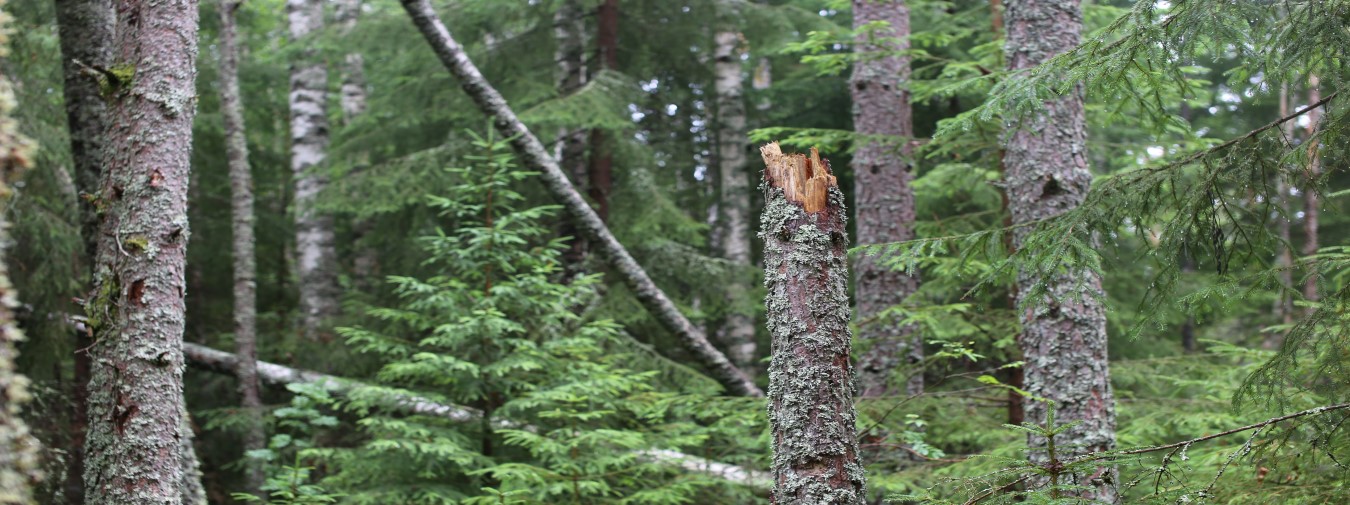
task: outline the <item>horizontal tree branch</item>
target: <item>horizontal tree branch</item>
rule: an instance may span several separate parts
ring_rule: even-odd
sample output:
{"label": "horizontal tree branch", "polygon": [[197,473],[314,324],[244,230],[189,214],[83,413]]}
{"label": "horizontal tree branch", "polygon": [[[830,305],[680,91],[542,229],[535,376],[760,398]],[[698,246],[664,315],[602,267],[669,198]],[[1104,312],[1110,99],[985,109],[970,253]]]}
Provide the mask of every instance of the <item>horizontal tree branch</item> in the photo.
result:
{"label": "horizontal tree branch", "polygon": [[[646,449],[637,453],[646,460],[670,465],[691,472],[701,473],[767,492],[773,483],[766,473],[665,449]],[[333,394],[344,394],[361,389],[375,387],[364,383],[312,371],[293,368],[259,360],[257,364],[258,377],[262,382],[276,386],[284,386],[288,384],[317,384]],[[469,422],[480,418],[482,414],[479,410],[463,406],[441,403],[421,396],[388,392],[391,407],[415,414],[438,417],[460,422]],[[201,369],[233,376],[237,357],[233,354],[197,344],[184,342],[183,352],[189,364]]]}

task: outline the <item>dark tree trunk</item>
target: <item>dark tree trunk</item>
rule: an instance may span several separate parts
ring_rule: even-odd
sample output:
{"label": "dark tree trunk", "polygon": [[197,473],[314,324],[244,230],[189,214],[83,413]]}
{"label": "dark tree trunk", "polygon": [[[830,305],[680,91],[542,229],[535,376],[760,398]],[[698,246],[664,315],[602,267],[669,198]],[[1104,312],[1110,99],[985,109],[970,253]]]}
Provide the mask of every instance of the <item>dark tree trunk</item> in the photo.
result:
{"label": "dark tree trunk", "polygon": [[[1315,109],[1308,112],[1309,123],[1306,130],[1308,167],[1306,175],[1307,179],[1304,190],[1304,231],[1305,239],[1301,253],[1306,257],[1316,254],[1319,248],[1320,204],[1316,184],[1317,179],[1320,175],[1320,157],[1318,150],[1320,143],[1315,137],[1320,124],[1320,109]],[[1318,277],[1315,264],[1309,264],[1303,287],[1304,299],[1313,302],[1319,301]],[[1320,80],[1315,74],[1309,77],[1308,104],[1314,104],[1321,101]]]}
{"label": "dark tree trunk", "polygon": [[[1019,300],[1027,310],[1020,315],[1024,331],[1020,340],[1025,366],[1026,389],[1034,395],[1056,402],[1057,419],[1062,423],[1080,423],[1056,439],[1057,447],[1073,447],[1058,454],[1063,458],[1090,452],[1110,450],[1115,447],[1115,414],[1107,357],[1106,321],[1099,278],[1090,271],[1070,271],[1053,280],[1045,300],[1024,300],[1036,279],[1019,277]],[[1082,88],[1078,87],[1065,96],[1045,101],[1042,109],[1005,132],[1005,162],[1009,204],[1014,226],[1054,217],[1082,203],[1093,179],[1087,167],[1085,114]],[[1007,2],[1005,14],[1007,31],[1006,54],[1010,70],[1031,68],[1078,45],[1082,22],[1079,0],[1020,0]],[[1089,487],[1083,496],[1109,504],[1117,501],[1115,469],[1103,466],[1077,483]],[[1030,422],[1041,423],[1046,417],[1046,403],[1028,402],[1026,415]],[[1015,235],[1015,245],[1020,248],[1026,232],[1022,227]],[[1033,436],[1029,445],[1043,448],[1047,441]],[[1033,460],[1043,461],[1044,453],[1033,453]]]}
{"label": "dark tree trunk", "polygon": [[[912,223],[916,219],[909,161],[913,131],[908,86],[910,71],[909,58],[901,53],[909,48],[909,10],[903,1],[853,0],[855,29],[876,21],[886,21],[890,26],[874,33],[874,38],[860,34],[854,52],[868,55],[855,64],[851,89],[854,106],[854,128],[858,134],[868,136],[853,158],[853,170],[857,195],[856,226],[859,244],[875,244],[905,241],[913,238]],[[854,267],[856,295],[860,325],[859,340],[868,346],[860,360],[860,379],[863,397],[888,395],[890,378],[901,363],[915,364],[923,360],[923,348],[914,328],[878,319],[883,311],[902,302],[918,288],[919,278],[883,266],[880,256],[859,256]],[[912,374],[905,387],[908,394],[919,394],[924,389],[922,372]]]}
{"label": "dark tree trunk", "polygon": [[[590,134],[591,160],[588,170],[589,187],[588,192],[602,221],[608,220],[610,206],[609,201],[613,185],[613,163],[612,148],[609,144],[603,131],[598,129],[593,129]],[[596,61],[600,70],[615,70],[619,66],[617,57],[619,13],[618,0],[604,0],[598,9],[598,23]]]}
{"label": "dark tree trunk", "polygon": [[[312,340],[324,340],[330,336],[324,327],[339,312],[339,290],[333,217],[315,210],[316,199],[328,183],[328,177],[321,170],[329,143],[329,128],[326,111],[327,101],[327,69],[314,50],[306,49],[291,69],[289,102],[291,139],[291,166],[295,179],[295,214],[297,266],[304,336]],[[311,44],[308,38],[323,28],[323,2],[319,0],[287,0],[289,30],[292,41],[297,44]]]}
{"label": "dark tree trunk", "polygon": [[[234,328],[235,348],[238,359],[236,371],[241,407],[248,418],[243,437],[243,448],[245,452],[266,448],[266,436],[263,422],[256,365],[257,342],[256,293],[256,272],[254,228],[255,219],[252,179],[245,133],[244,112],[239,86],[238,71],[240,53],[235,13],[242,3],[228,0],[221,8],[221,104],[232,199]],[[245,491],[259,496],[265,478],[261,460],[246,459]]]}
{"label": "dark tree trunk", "polygon": [[412,21],[429,43],[447,70],[459,80],[462,88],[486,116],[493,117],[495,126],[511,143],[523,165],[539,172],[546,189],[556,198],[590,244],[595,247],[653,317],[677,338],[699,363],[733,394],[745,396],[762,396],[763,392],[709,342],[704,334],[687,319],[610,232],[595,210],[590,207],[570,183],[557,162],[518,118],[502,96],[483,76],[435,13],[428,0],[400,0]]}
{"label": "dark tree trunk", "polygon": [[768,414],[771,424],[774,481],[773,502],[780,505],[865,504],[865,473],[859,457],[852,383],[850,313],[848,293],[846,209],[833,175],[814,149],[810,158],[800,154],[784,155],[775,142],[761,149],[766,166],[763,185],[766,207],[762,215],[759,235],[765,244],[766,315],[772,344]]}
{"label": "dark tree trunk", "polygon": [[119,0],[112,44],[113,59],[105,78],[109,106],[101,185],[97,198],[102,208],[93,293],[87,298],[86,313],[96,342],[90,350],[93,366],[89,390],[89,427],[85,476],[87,504],[163,505],[183,503],[185,425],[182,378],[186,247],[188,239],[187,200],[193,118],[196,112],[196,74],[198,10],[197,0]]}
{"label": "dark tree trunk", "polygon": [[[93,196],[98,192],[106,117],[106,104],[100,96],[96,77],[90,74],[93,68],[108,68],[111,63],[110,43],[112,39],[113,13],[110,0],[59,0],[55,2],[64,76],[64,94],[77,194]],[[83,503],[84,442],[87,425],[87,389],[91,370],[88,353],[78,352],[73,355],[73,408],[68,447],[70,454],[64,486],[65,498],[71,503]],[[79,202],[85,265],[92,265],[97,247],[98,217],[94,198],[80,197]],[[93,343],[88,334],[76,332],[75,349],[86,349]]]}
{"label": "dark tree trunk", "polygon": [[[15,103],[10,81],[0,73],[0,503],[22,505],[32,504],[32,489],[41,479],[39,464],[39,442],[31,433],[21,417],[22,406],[28,401],[28,380],[16,370],[17,351],[16,346],[24,338],[15,320],[18,296],[8,277],[7,267],[3,260],[10,241],[6,211],[14,194],[11,184],[19,180],[23,171],[29,168],[32,142],[18,133],[18,126],[10,116],[11,109]],[[8,14],[0,11],[0,33],[7,33]],[[0,43],[0,58],[8,56],[8,46]],[[0,0],[0,7],[4,7],[4,0]]]}

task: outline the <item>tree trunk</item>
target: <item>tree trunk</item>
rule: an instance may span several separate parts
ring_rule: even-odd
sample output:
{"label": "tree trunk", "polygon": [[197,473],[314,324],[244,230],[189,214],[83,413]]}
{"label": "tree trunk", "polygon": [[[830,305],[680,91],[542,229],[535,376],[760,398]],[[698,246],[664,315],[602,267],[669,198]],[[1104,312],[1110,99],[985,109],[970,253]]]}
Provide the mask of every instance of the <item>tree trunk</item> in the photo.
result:
{"label": "tree trunk", "polygon": [[[1281,215],[1276,218],[1277,235],[1280,239],[1279,250],[1276,260],[1280,288],[1274,309],[1275,315],[1287,327],[1293,323],[1293,256],[1291,232],[1291,223],[1293,208],[1290,202],[1292,195],[1283,173],[1277,173],[1275,184],[1277,199],[1271,202],[1281,207]],[[1262,342],[1262,349],[1276,349],[1280,347],[1287,330],[1266,332]],[[1280,88],[1278,109],[1280,117],[1287,117],[1291,108],[1289,92],[1287,85]],[[1282,125],[1284,137],[1292,141],[1296,126],[1292,121]]]}
{"label": "tree trunk", "polygon": [[765,207],[758,236],[765,242],[766,313],[772,341],[768,414],[771,424],[773,454],[774,502],[780,505],[865,504],[865,473],[859,457],[852,383],[850,314],[848,295],[846,208],[828,164],[812,149],[811,156],[783,154],[775,142],[763,147]]}
{"label": "tree trunk", "polygon": [[[1019,277],[1019,306],[1029,308],[1020,315],[1024,331],[1020,340],[1024,358],[1026,388],[1032,395],[1053,400],[1060,423],[1081,423],[1055,439],[1058,447],[1072,447],[1058,455],[1064,457],[1115,448],[1115,414],[1107,357],[1106,321],[1099,278],[1091,272],[1077,269],[1047,281],[1053,284],[1044,300],[1025,300],[1035,279]],[[1080,85],[1067,95],[1044,102],[1042,110],[1005,132],[1008,199],[1014,226],[1056,216],[1082,203],[1093,179],[1087,167],[1086,131],[1083,92]],[[1005,13],[1007,36],[1005,52],[1010,70],[1032,68],[1058,53],[1073,49],[1079,42],[1082,18],[1078,0],[1022,0],[1007,2]],[[1077,483],[1089,488],[1082,496],[1101,502],[1117,503],[1115,468],[1101,467]],[[1041,423],[1046,417],[1046,403],[1028,401],[1027,416],[1030,422]],[[1026,228],[1020,228],[1013,237],[1019,249],[1026,237]],[[1033,447],[1043,447],[1046,441],[1034,436],[1028,442]],[[1044,452],[1033,452],[1033,461],[1044,462]]]}
{"label": "tree trunk", "polygon": [[717,340],[734,364],[748,375],[754,377],[756,365],[755,317],[742,309],[751,290],[750,281],[744,274],[751,267],[751,249],[749,225],[750,209],[750,187],[746,171],[747,156],[746,109],[743,93],[744,87],[741,34],[733,29],[715,33],[715,83],[717,122],[716,136],[720,179],[720,195],[717,206],[720,215],[716,222],[722,255],[737,271],[725,285],[727,317],[716,333]]}
{"label": "tree trunk", "polygon": [[[30,164],[32,143],[18,132],[18,124],[9,116],[15,103],[11,84],[5,75],[0,74],[0,505],[27,505],[32,503],[32,489],[41,479],[38,442],[20,416],[21,408],[29,399],[27,388],[29,380],[16,370],[17,344],[24,338],[15,320],[15,310],[18,305],[18,296],[8,277],[7,267],[3,260],[10,242],[6,212],[14,193],[11,184],[17,181]],[[0,10],[0,33],[8,33],[8,14]],[[8,45],[0,34],[0,58],[8,56]],[[4,7],[5,0],[0,0],[0,7]]]}
{"label": "tree trunk", "polygon": [[198,8],[196,0],[123,0],[119,3],[112,45],[114,61],[105,75],[109,109],[99,202],[102,209],[93,291],[85,307],[96,343],[89,349],[94,363],[89,391],[89,430],[87,442],[86,504],[177,504],[182,502],[183,463],[184,413],[182,382],[186,246],[188,239],[187,201],[193,121],[196,111],[196,75]]}
{"label": "tree trunk", "polygon": [[[232,197],[234,332],[236,354],[238,358],[237,373],[241,407],[248,418],[243,436],[243,448],[246,452],[266,448],[266,436],[263,422],[256,365],[257,334],[256,301],[256,271],[254,227],[255,220],[252,181],[245,131],[244,112],[239,86],[238,67],[241,54],[237,39],[236,11],[242,4],[238,1],[227,0],[220,8],[221,24],[221,110],[224,123],[225,142]],[[245,491],[257,495],[265,481],[262,461],[246,457]]]}
{"label": "tree trunk", "polygon": [[203,475],[200,469],[200,463],[197,457],[193,443],[195,436],[189,414],[185,408],[182,415],[182,431],[184,435],[180,440],[180,450],[183,457],[181,461],[182,479],[179,484],[182,501],[183,505],[207,505],[208,502],[202,480]]}
{"label": "tree trunk", "polygon": [[[1312,109],[1307,114],[1309,121],[1306,131],[1308,155],[1307,181],[1304,191],[1304,229],[1305,239],[1301,253],[1306,257],[1316,254],[1319,248],[1319,230],[1320,206],[1316,183],[1317,179],[1320,175],[1320,157],[1318,152],[1319,142],[1315,137],[1320,123],[1320,109]],[[1313,302],[1320,301],[1320,294],[1318,290],[1318,274],[1314,263],[1309,263],[1306,269],[1307,275],[1304,281],[1303,290],[1304,299]],[[1321,101],[1320,80],[1315,74],[1309,77],[1308,104],[1314,104]]]}
{"label": "tree trunk", "polygon": [[[64,94],[76,186],[79,195],[97,195],[101,173],[107,106],[99,94],[99,83],[91,68],[110,68],[112,60],[111,46],[114,18],[110,0],[55,0],[64,78]],[[78,352],[73,355],[72,402],[73,408],[69,439],[69,459],[64,487],[65,498],[71,503],[83,503],[84,442],[87,425],[87,391],[91,367],[88,353]],[[94,197],[80,197],[79,202],[85,265],[92,265],[96,254],[99,220]],[[87,349],[93,342],[86,333],[78,332],[75,341],[75,349]]]}
{"label": "tree trunk", "polygon": [[[602,221],[607,221],[609,213],[609,198],[612,193],[613,179],[613,166],[612,147],[608,144],[604,132],[599,129],[593,129],[590,134],[591,158],[588,174],[589,184],[588,192]],[[619,19],[618,0],[603,0],[598,9],[598,24],[596,58],[598,70],[613,70],[618,68],[617,52],[618,48],[618,25]]]}
{"label": "tree trunk", "polygon": [[[560,98],[580,90],[587,81],[585,58],[585,24],[583,10],[579,0],[563,0],[555,14],[554,21],[554,31],[557,44],[555,59],[558,65],[556,79],[556,85]],[[580,189],[585,187],[588,176],[588,169],[586,159],[586,132],[583,128],[565,129],[558,132],[555,156],[563,170]],[[561,235],[570,237],[569,247],[563,254],[565,277],[568,281],[584,273],[588,247],[574,224],[567,222],[562,225]]]}
{"label": "tree trunk", "polygon": [[[856,226],[859,244],[875,244],[905,241],[913,238],[912,225],[915,219],[914,199],[909,168],[910,142],[913,132],[908,86],[910,71],[908,58],[901,53],[909,48],[909,13],[904,1],[853,0],[854,26],[857,30],[869,23],[880,21],[889,22],[889,27],[875,31],[872,37],[860,34],[854,52],[869,55],[855,64],[850,87],[854,104],[854,127],[857,134],[865,136],[853,159],[853,170],[857,195]],[[854,269],[860,340],[868,346],[860,361],[860,380],[863,397],[888,395],[890,378],[901,363],[915,364],[923,360],[923,347],[913,327],[880,319],[882,311],[900,304],[918,288],[919,278],[884,266],[880,257],[864,255],[857,258]],[[923,377],[920,371],[912,375],[905,386],[910,395],[922,393]]]}
{"label": "tree trunk", "polygon": [[558,200],[586,239],[600,252],[648,311],[691,352],[696,360],[733,394],[748,396],[763,396],[762,392],[696,329],[610,232],[595,210],[590,207],[570,183],[555,160],[538,140],[518,118],[502,96],[483,76],[435,13],[427,0],[400,0],[403,6],[449,72],[461,81],[461,86],[485,115],[492,117],[496,127],[511,143],[523,165],[539,172],[547,190]]}
{"label": "tree trunk", "polygon": [[[327,69],[314,50],[308,48],[291,70],[289,103],[292,144],[291,151],[291,166],[295,179],[295,200],[294,204],[300,299],[304,335],[310,340],[327,340],[329,335],[324,328],[328,320],[339,313],[339,294],[333,218],[315,209],[315,201],[328,183],[328,176],[321,171],[329,141],[329,127],[326,114],[327,94]],[[311,44],[309,37],[323,28],[323,3],[319,0],[287,0],[287,10],[290,35],[294,44]]]}

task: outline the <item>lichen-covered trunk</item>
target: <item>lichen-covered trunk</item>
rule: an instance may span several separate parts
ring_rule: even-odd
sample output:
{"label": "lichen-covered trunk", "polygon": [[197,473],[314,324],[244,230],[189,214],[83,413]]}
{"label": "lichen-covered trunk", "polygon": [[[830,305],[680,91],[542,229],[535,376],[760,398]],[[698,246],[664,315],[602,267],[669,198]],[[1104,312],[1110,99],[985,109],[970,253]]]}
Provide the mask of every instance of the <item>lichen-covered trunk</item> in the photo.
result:
{"label": "lichen-covered trunk", "polygon": [[[111,45],[114,19],[111,0],[56,0],[55,4],[64,78],[64,95],[74,175],[78,194],[97,195],[101,173],[107,107],[99,92],[97,79],[89,73],[92,68],[107,68],[111,66]],[[87,424],[87,389],[91,367],[88,353],[75,353],[72,382],[72,418],[69,429],[68,450],[70,454],[64,486],[65,498],[71,503],[82,503],[84,499],[83,479],[84,463],[83,449]],[[84,243],[86,264],[92,265],[97,250],[98,214],[94,198],[79,198],[82,239]],[[76,348],[87,348],[91,343],[87,334],[76,333]]]}
{"label": "lichen-covered trunk", "polygon": [[[556,88],[560,97],[574,93],[583,87],[587,81],[585,58],[586,37],[585,32],[585,13],[579,0],[563,0],[554,15],[554,33],[557,46],[555,53],[556,69]],[[577,187],[584,190],[588,178],[586,157],[587,141],[586,131],[582,128],[563,128],[557,133],[555,155],[561,167]],[[585,239],[581,237],[575,225],[569,221],[562,224],[561,235],[571,237],[568,249],[563,254],[565,276],[569,281],[584,272],[588,249]]]}
{"label": "lichen-covered trunk", "polygon": [[725,286],[727,317],[716,333],[716,339],[736,366],[753,377],[756,362],[755,321],[753,313],[746,310],[745,298],[751,293],[750,279],[740,271],[748,271],[751,264],[751,249],[749,224],[750,210],[750,187],[746,171],[747,124],[742,63],[742,34],[729,30],[716,32],[714,52],[715,59],[716,127],[717,156],[720,190],[717,206],[719,216],[716,221],[721,256],[739,271],[729,279]]}
{"label": "lichen-covered trunk", "polygon": [[[1039,303],[1018,299],[1027,310],[1020,315],[1023,331],[1019,342],[1024,356],[1026,388],[1031,394],[1054,401],[1059,423],[1080,423],[1055,439],[1060,458],[1115,448],[1115,405],[1109,381],[1106,324],[1100,278],[1088,270],[1073,270],[1050,280],[1049,294]],[[1087,165],[1085,114],[1082,88],[1077,86],[1070,94],[1045,101],[1041,110],[1008,129],[1004,137],[1007,192],[1014,226],[1056,216],[1082,203],[1093,179]],[[1024,69],[1040,64],[1054,55],[1074,48],[1079,42],[1082,19],[1078,0],[1011,0],[1006,3],[1006,56],[1010,70]],[[1082,495],[1097,502],[1117,503],[1115,468],[1101,467],[1087,475],[1080,475],[1077,483],[1089,488]],[[1029,422],[1044,422],[1047,405],[1041,401],[1030,401],[1026,413]],[[1025,297],[1035,279],[1019,277],[1019,298]],[[1028,442],[1033,447],[1044,447],[1047,441],[1033,435]],[[1026,232],[1024,227],[1014,236],[1015,246],[1020,248]],[[1044,453],[1033,453],[1033,461],[1044,461]]]}
{"label": "lichen-covered trunk", "polygon": [[[908,85],[910,70],[909,58],[902,53],[909,48],[909,11],[904,1],[853,0],[854,29],[881,20],[889,25],[870,34],[859,34],[854,51],[865,56],[856,63],[851,79],[855,131],[864,138],[853,159],[856,194],[856,221],[857,239],[860,244],[878,244],[912,240],[915,212],[909,158],[913,127]],[[913,327],[880,318],[883,311],[902,302],[918,288],[919,276],[897,271],[884,265],[880,256],[861,255],[857,259],[854,269],[860,341],[866,348],[859,362],[862,396],[882,396],[889,393],[891,376],[902,363],[919,363],[924,357],[922,344]],[[917,394],[923,391],[923,376],[921,372],[912,374],[905,386],[907,394]]]}
{"label": "lichen-covered trunk", "polygon": [[94,360],[89,390],[89,429],[86,447],[86,504],[177,504],[183,502],[183,466],[184,412],[182,381],[185,278],[184,273],[188,238],[187,199],[193,118],[196,112],[195,84],[197,51],[198,5],[196,0],[118,0],[108,79],[108,126],[103,161],[104,172],[97,198],[102,209],[92,295],[87,298],[86,313],[96,343],[88,350]]}
{"label": "lichen-covered trunk", "polygon": [[[306,48],[291,68],[289,101],[291,140],[291,165],[295,183],[294,205],[297,266],[299,281],[299,304],[302,315],[302,332],[310,340],[320,340],[329,337],[324,328],[328,320],[339,313],[339,290],[333,217],[315,209],[316,199],[328,183],[328,176],[321,171],[329,142],[329,127],[326,114],[327,96],[327,69],[314,50]],[[307,39],[323,28],[323,2],[319,0],[287,0],[289,30],[293,44],[313,44]]]}
{"label": "lichen-covered trunk", "polygon": [[546,190],[560,203],[570,219],[588,241],[657,321],[675,337],[709,373],[733,394],[744,396],[763,396],[762,391],[721,353],[683,314],[614,236],[594,209],[590,207],[572,185],[554,158],[547,151],[539,140],[519,119],[503,97],[484,77],[433,10],[428,0],[400,0],[414,25],[422,34],[447,70],[460,81],[461,87],[484,114],[493,118],[495,128],[508,139],[524,166],[539,172]]}
{"label": "lichen-covered trunk", "polygon": [[[16,323],[14,311],[18,304],[18,296],[8,277],[7,268],[3,260],[10,241],[5,210],[9,208],[13,192],[11,186],[30,165],[32,142],[18,133],[18,124],[9,116],[16,102],[8,77],[0,72],[0,505],[28,505],[32,503],[32,488],[42,477],[39,466],[39,444],[20,416],[22,407],[30,398],[27,390],[28,380],[16,370],[17,344],[24,338]],[[8,56],[8,15],[5,8],[5,0],[0,0],[0,58]]]}
{"label": "lichen-covered trunk", "polygon": [[773,503],[781,505],[865,504],[865,471],[859,457],[852,383],[850,313],[848,293],[846,210],[842,195],[828,166],[813,149],[810,158],[800,154],[784,155],[775,142],[760,148],[766,166],[762,188],[766,197],[759,235],[765,245],[766,316],[772,341],[768,411],[772,438]]}
{"label": "lichen-covered trunk", "polygon": [[[221,114],[223,118],[227,161],[231,191],[233,247],[233,310],[235,349],[238,360],[236,370],[241,407],[247,417],[242,440],[244,452],[265,448],[266,440],[256,365],[257,333],[256,300],[256,271],[254,227],[255,220],[253,186],[245,133],[244,112],[239,86],[238,69],[240,54],[237,23],[235,13],[242,3],[228,0],[220,9]],[[245,492],[260,493],[264,480],[262,461],[249,459],[245,472]]]}

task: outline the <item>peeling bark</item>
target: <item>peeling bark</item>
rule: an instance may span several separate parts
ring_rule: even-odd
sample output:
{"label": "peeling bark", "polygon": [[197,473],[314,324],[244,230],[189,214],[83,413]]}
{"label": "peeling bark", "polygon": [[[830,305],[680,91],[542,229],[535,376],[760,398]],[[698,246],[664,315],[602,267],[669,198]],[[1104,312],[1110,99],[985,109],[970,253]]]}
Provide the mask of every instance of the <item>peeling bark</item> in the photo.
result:
{"label": "peeling bark", "polygon": [[[291,139],[291,166],[295,179],[294,211],[295,215],[297,266],[304,336],[312,340],[323,340],[330,337],[324,328],[329,319],[337,315],[340,308],[333,216],[322,214],[314,208],[317,197],[328,184],[328,177],[321,170],[329,142],[329,127],[326,114],[327,96],[327,70],[313,50],[304,50],[300,59],[291,69],[289,102]],[[323,2],[319,0],[287,0],[289,31],[293,43],[305,44],[308,38],[323,28]]]}
{"label": "peeling bark", "polygon": [[[244,110],[239,87],[238,70],[240,56],[236,12],[242,3],[228,0],[220,7],[221,25],[221,104],[232,201],[234,328],[235,350],[238,359],[237,374],[240,405],[248,419],[242,439],[244,452],[266,448],[266,440],[256,367],[257,333],[255,236],[254,231],[255,216],[252,178],[245,133]],[[245,492],[258,495],[265,480],[262,462],[246,458],[245,479]]]}
{"label": "peeling bark", "polygon": [[86,497],[87,504],[156,505],[183,503],[183,439],[191,435],[183,432],[182,340],[184,325],[185,260],[188,237],[187,203],[193,118],[196,112],[195,80],[197,51],[198,5],[196,0],[118,0],[110,69],[108,123],[99,201],[102,209],[93,291],[85,307],[95,344],[89,350],[93,360],[89,399],[90,427],[87,440]]}
{"label": "peeling bark", "polygon": [[[18,296],[8,277],[7,267],[3,260],[10,241],[6,212],[13,194],[12,183],[17,181],[29,166],[32,142],[20,134],[16,123],[9,115],[16,104],[11,84],[5,75],[0,74],[0,505],[27,505],[32,503],[32,488],[42,479],[39,457],[39,443],[21,418],[22,407],[30,398],[28,391],[28,379],[17,371],[15,364],[18,356],[16,346],[24,337],[15,320],[14,312],[18,304]],[[8,55],[7,35],[9,18],[7,12],[0,10],[0,58]],[[5,0],[0,0],[0,8],[4,7]]]}
{"label": "peeling bark", "polygon": [[[1019,276],[1018,300],[1029,309],[1020,315],[1023,331],[1019,343],[1024,356],[1026,389],[1034,395],[1056,402],[1056,418],[1062,423],[1080,423],[1055,439],[1062,460],[1090,452],[1112,450],[1115,446],[1115,412],[1108,368],[1106,322],[1100,278],[1090,271],[1070,271],[1052,280],[1047,299],[1037,302],[1024,299],[1035,279]],[[1080,85],[1067,95],[1046,101],[1040,111],[1004,133],[1006,180],[1013,225],[1018,225],[1056,216],[1082,203],[1093,179],[1088,170],[1083,92]],[[1007,32],[1005,51],[1010,70],[1027,69],[1079,44],[1082,18],[1078,0],[1011,0],[1006,3],[1005,17]],[[1101,467],[1077,483],[1089,488],[1082,496],[1105,504],[1118,502],[1115,468]],[[1030,422],[1044,422],[1047,407],[1044,402],[1030,401],[1025,412]],[[1025,226],[1014,233],[1015,246],[1020,248],[1027,234]],[[1032,435],[1028,443],[1033,448],[1045,447],[1046,441]],[[1044,452],[1033,452],[1033,461],[1044,462]]]}
{"label": "peeling bark", "polygon": [[[97,195],[101,173],[107,106],[100,96],[98,82],[85,68],[110,68],[112,61],[111,44],[114,19],[111,0],[55,0],[55,5],[64,73],[64,95],[77,195]],[[83,503],[84,444],[87,425],[87,390],[91,367],[88,353],[74,353],[73,381],[73,408],[68,447],[70,455],[64,487],[65,498],[71,503]],[[84,262],[92,266],[97,250],[99,221],[94,198],[77,198],[80,211],[81,233],[85,249]],[[82,350],[92,344],[86,333],[76,335],[75,347]]]}
{"label": "peeling bark", "polygon": [[492,117],[496,128],[508,139],[524,165],[539,172],[547,190],[558,200],[586,239],[599,251],[647,310],[691,352],[696,360],[733,394],[747,396],[762,396],[763,392],[710,343],[702,332],[693,326],[611,233],[595,210],[590,207],[572,185],[556,161],[533,134],[521,122],[502,96],[483,76],[435,13],[427,0],[400,0],[403,6],[449,72],[459,80],[463,89],[486,115]]}
{"label": "peeling bark", "polygon": [[811,156],[783,154],[775,142],[760,148],[766,165],[763,184],[766,206],[761,218],[760,237],[765,243],[766,312],[772,343],[768,413],[771,425],[773,454],[774,502],[781,505],[864,504],[866,497],[864,468],[860,462],[852,384],[850,313],[847,289],[847,247],[846,212],[842,194],[826,163],[813,148]]}
{"label": "peeling bark", "polygon": [[[859,244],[878,244],[912,240],[915,212],[909,160],[911,153],[910,142],[913,132],[909,89],[910,61],[902,52],[909,48],[909,11],[904,1],[853,0],[854,28],[859,29],[868,23],[883,21],[890,25],[869,35],[860,35],[854,51],[867,55],[856,64],[851,80],[855,132],[866,137],[852,160],[857,195],[856,226]],[[862,397],[888,395],[891,376],[902,363],[915,364],[923,360],[923,347],[914,327],[879,319],[882,312],[901,303],[918,289],[919,276],[896,271],[882,264],[881,257],[864,255],[857,258],[854,269],[859,328],[859,341],[868,346],[859,362]],[[922,373],[914,373],[906,383],[906,393],[921,394],[924,386]]]}
{"label": "peeling bark", "polygon": [[[715,34],[715,88],[717,119],[717,158],[720,177],[720,193],[716,207],[720,215],[716,222],[721,256],[739,270],[749,270],[751,263],[751,248],[749,224],[750,208],[750,187],[746,171],[747,158],[745,150],[748,143],[742,55],[742,35],[735,31],[721,31]],[[756,360],[755,323],[754,314],[739,310],[751,290],[750,280],[738,272],[725,285],[726,299],[724,303],[731,310],[715,334],[716,339],[736,366],[750,376],[755,376]]]}

